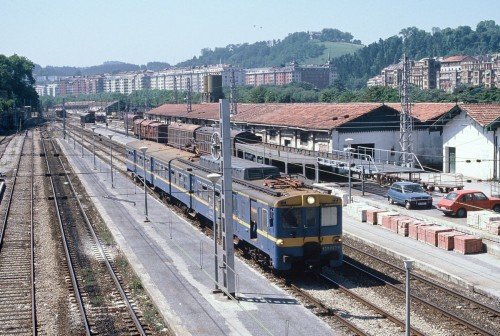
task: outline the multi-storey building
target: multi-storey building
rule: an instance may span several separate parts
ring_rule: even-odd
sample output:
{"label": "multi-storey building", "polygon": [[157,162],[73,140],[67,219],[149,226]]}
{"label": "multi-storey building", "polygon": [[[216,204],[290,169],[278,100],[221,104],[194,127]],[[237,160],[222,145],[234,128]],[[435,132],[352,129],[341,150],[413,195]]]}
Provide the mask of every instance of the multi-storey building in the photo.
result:
{"label": "multi-storey building", "polygon": [[437,79],[437,73],[439,70],[439,63],[433,58],[424,58],[420,60],[412,63],[410,74],[410,83],[424,90],[432,89],[436,89]]}
{"label": "multi-storey building", "polygon": [[319,66],[314,65],[300,66],[295,62],[290,65],[283,67],[272,67],[247,69],[245,77],[245,85],[253,86],[268,85],[283,85],[295,82],[305,82],[310,83],[319,88],[324,88],[332,84],[335,79],[335,75],[330,64]]}
{"label": "multi-storey building", "polygon": [[222,75],[222,87],[230,87],[234,72],[234,82],[235,86],[240,86],[244,85],[244,70],[240,68],[227,65],[222,64],[218,65],[190,68],[174,68],[161,71],[153,74],[150,78],[150,89],[188,91],[188,80],[190,83],[192,92],[203,92],[204,77],[208,75]]}
{"label": "multi-storey building", "polygon": [[397,88],[401,84],[403,72],[403,64],[401,61],[400,63],[394,64],[387,67],[382,70],[381,73],[382,79],[384,84],[383,85],[388,87]]}
{"label": "multi-storey building", "polygon": [[459,55],[445,58],[440,61],[441,65],[440,70],[438,76],[438,87],[443,90],[450,92],[455,88],[462,83],[461,74],[462,76],[462,63],[469,62],[476,62],[477,60],[470,56],[465,56]]}

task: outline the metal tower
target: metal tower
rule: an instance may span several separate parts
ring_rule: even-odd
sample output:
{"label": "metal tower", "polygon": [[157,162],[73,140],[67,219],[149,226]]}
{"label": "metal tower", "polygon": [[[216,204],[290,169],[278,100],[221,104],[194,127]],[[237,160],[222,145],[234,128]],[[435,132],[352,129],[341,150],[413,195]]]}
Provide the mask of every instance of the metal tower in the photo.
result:
{"label": "metal tower", "polygon": [[411,107],[409,93],[409,88],[410,66],[409,61],[405,54],[403,54],[403,65],[402,82],[400,92],[402,110],[400,116],[400,146],[403,153],[401,156],[401,165],[408,167],[413,167],[414,164],[412,152],[413,146],[412,136],[413,128],[413,120],[411,116]]}
{"label": "metal tower", "polygon": [[232,115],[236,115],[237,113],[237,97],[236,86],[234,69],[231,70],[230,83],[230,114]]}

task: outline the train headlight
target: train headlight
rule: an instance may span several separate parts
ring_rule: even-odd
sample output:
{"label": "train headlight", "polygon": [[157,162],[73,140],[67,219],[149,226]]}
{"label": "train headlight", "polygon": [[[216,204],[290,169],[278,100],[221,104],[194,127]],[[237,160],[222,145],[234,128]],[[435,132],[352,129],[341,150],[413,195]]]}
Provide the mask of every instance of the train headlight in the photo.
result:
{"label": "train headlight", "polygon": [[308,196],[307,199],[307,203],[311,205],[315,203],[316,202],[315,197],[311,196]]}
{"label": "train headlight", "polygon": [[276,245],[281,246],[283,246],[284,242],[283,239],[279,239],[277,240],[276,241]]}

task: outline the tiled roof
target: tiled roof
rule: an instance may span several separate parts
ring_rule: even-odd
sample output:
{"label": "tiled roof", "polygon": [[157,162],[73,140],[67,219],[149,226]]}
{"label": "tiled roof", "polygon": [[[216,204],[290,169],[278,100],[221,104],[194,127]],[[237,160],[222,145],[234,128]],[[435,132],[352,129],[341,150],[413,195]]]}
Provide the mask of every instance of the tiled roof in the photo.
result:
{"label": "tiled roof", "polygon": [[460,106],[467,114],[482,126],[484,127],[489,125],[493,122],[500,118],[500,104],[464,104]]}
{"label": "tiled roof", "polygon": [[[383,106],[381,103],[361,103],[329,104],[314,103],[310,104],[238,104],[238,114],[232,117],[232,122],[243,123],[294,127],[304,129],[313,129],[328,130],[342,125],[348,122]],[[166,104],[147,112],[148,114],[170,116],[174,116],[214,120],[218,118],[219,104],[206,104],[192,105],[192,112],[188,113],[186,111],[185,105],[178,105]]]}
{"label": "tiled roof", "polygon": [[[454,103],[415,103],[411,105],[411,115],[415,118],[422,122],[436,120],[444,114],[448,112],[457,105]],[[387,105],[395,109],[401,113],[402,109],[400,103],[387,103]]]}
{"label": "tiled roof", "polygon": [[469,57],[470,56],[458,55],[454,55],[456,56],[451,56],[446,58],[441,61],[443,62],[460,62]]}

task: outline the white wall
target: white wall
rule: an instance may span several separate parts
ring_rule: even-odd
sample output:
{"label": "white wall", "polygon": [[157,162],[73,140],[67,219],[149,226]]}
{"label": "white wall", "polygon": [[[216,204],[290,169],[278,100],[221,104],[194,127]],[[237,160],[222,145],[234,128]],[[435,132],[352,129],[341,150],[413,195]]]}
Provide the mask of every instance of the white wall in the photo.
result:
{"label": "white wall", "polygon": [[[443,157],[444,155],[443,169],[446,173],[448,168],[447,147],[456,147],[456,172],[475,179],[493,179],[494,156],[493,152],[494,148],[493,131],[486,131],[478,124],[474,120],[467,116],[465,112],[462,112],[445,125],[443,131]],[[468,160],[472,161],[470,163],[466,162]],[[481,159],[481,163],[476,161]]]}
{"label": "white wall", "polygon": [[[361,144],[374,143],[376,149],[389,150],[393,150],[400,151],[399,141],[400,137],[399,131],[371,131],[363,132],[341,133],[335,130],[332,134],[333,145],[333,149],[343,150],[346,145],[345,139],[352,138],[352,145]],[[442,160],[442,138],[439,132],[430,132],[427,130],[418,130],[413,132],[412,136],[413,142],[413,151],[418,157],[422,165],[431,164],[441,164]],[[397,160],[396,155],[390,156],[382,158],[386,161],[392,161]]]}

